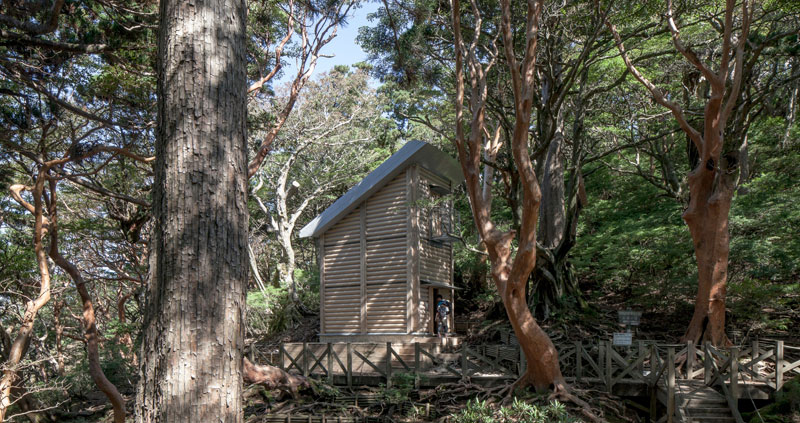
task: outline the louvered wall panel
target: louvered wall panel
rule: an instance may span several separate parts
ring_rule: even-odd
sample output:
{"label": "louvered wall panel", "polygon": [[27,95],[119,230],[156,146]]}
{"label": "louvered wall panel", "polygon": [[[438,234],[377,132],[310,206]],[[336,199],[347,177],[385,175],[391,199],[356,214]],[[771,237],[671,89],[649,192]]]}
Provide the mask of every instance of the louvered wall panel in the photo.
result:
{"label": "louvered wall panel", "polygon": [[[451,250],[452,246],[448,244],[436,243],[429,240],[431,236],[430,213],[424,208],[420,214],[420,279],[433,282],[450,283],[452,274],[451,263]],[[430,189],[430,184],[449,187],[449,182],[424,168],[420,168],[420,197],[426,199],[431,199],[433,195]]]}
{"label": "louvered wall panel", "polygon": [[430,306],[428,298],[428,289],[423,289],[420,295],[420,305],[419,307],[420,321],[419,328],[426,333],[429,329],[431,314]]}
{"label": "louvered wall panel", "polygon": [[360,208],[356,208],[327,231],[325,233],[325,247],[327,251],[329,246],[334,248],[343,244],[358,244],[360,240]]}
{"label": "louvered wall panel", "polygon": [[369,198],[366,203],[366,306],[367,310],[366,323],[368,333],[405,333],[407,329],[407,255],[406,251],[407,215],[406,174],[402,173]]}
{"label": "louvered wall panel", "polygon": [[341,219],[341,220],[325,233],[323,281],[324,287],[323,307],[324,311],[323,332],[331,334],[357,334],[360,330],[361,274],[360,229],[360,207]]}

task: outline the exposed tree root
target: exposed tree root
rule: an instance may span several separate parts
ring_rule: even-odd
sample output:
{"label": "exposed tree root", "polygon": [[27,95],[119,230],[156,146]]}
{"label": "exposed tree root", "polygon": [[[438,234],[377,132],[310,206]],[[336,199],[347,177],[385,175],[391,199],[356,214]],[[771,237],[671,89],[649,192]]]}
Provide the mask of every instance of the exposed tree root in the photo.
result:
{"label": "exposed tree root", "polygon": [[553,393],[549,397],[550,400],[558,399],[565,403],[568,402],[572,403],[578,406],[583,416],[593,422],[600,423],[604,422],[605,420],[598,416],[589,404],[570,392],[570,387],[563,381],[555,384]]}
{"label": "exposed tree root", "polygon": [[292,397],[297,399],[299,389],[310,387],[309,381],[305,377],[291,374],[274,366],[262,365],[257,365],[252,363],[245,357],[243,357],[243,379],[245,383],[252,384],[259,384],[270,390],[275,390],[277,389],[291,393]]}

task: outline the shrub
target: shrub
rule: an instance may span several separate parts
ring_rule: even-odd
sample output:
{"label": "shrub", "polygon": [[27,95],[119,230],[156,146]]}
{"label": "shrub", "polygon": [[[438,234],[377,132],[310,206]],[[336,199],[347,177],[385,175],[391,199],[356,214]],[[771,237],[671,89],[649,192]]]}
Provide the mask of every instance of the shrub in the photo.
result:
{"label": "shrub", "polygon": [[501,407],[497,410],[485,401],[476,400],[470,400],[462,411],[452,416],[455,423],[509,423],[513,422],[528,423],[569,423],[581,421],[570,416],[562,403],[555,401],[545,405],[532,404],[515,399],[511,407]]}

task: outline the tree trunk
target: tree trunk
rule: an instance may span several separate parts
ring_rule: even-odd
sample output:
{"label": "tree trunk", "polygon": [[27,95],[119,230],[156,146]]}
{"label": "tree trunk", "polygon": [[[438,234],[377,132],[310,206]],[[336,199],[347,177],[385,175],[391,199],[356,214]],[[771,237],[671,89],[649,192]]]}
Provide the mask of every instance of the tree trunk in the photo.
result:
{"label": "tree trunk", "polygon": [[[0,383],[0,422],[4,421],[11,402],[11,391],[18,378],[17,370],[20,363],[28,350],[33,332],[35,320],[39,310],[50,300],[50,273],[46,254],[43,243],[43,236],[46,231],[46,219],[44,215],[44,207],[42,197],[44,191],[45,175],[48,169],[47,164],[39,170],[35,185],[32,190],[34,204],[26,208],[34,215],[34,249],[41,279],[39,292],[37,298],[28,300],[17,335],[7,353],[7,358],[3,366],[4,370]],[[10,188],[12,195],[17,202],[24,205],[20,192],[27,188],[20,185],[15,185]]]}
{"label": "tree trunk", "polygon": [[725,333],[725,306],[729,245],[728,220],[734,189],[732,176],[727,173],[728,161],[723,161],[717,169],[709,160],[700,163],[689,175],[688,182],[691,197],[689,205],[683,216],[692,236],[698,268],[698,291],[693,315],[683,340],[691,340],[697,343],[708,341],[715,345],[729,345],[730,343]]}
{"label": "tree trunk", "polygon": [[[509,146],[518,171],[522,192],[520,230],[501,231],[493,222],[491,216],[491,201],[490,190],[482,190],[480,166],[481,145],[486,129],[485,115],[486,79],[484,64],[477,61],[473,43],[467,48],[461,37],[461,14],[459,0],[453,0],[451,4],[455,51],[455,141],[475,224],[482,241],[486,246],[490,261],[492,277],[528,363],[525,372],[516,383],[517,388],[532,385],[537,389],[546,389],[552,385],[560,392],[565,385],[554,345],[533,318],[526,301],[526,284],[536,262],[536,232],[542,195],[528,150],[528,130],[530,126],[538,28],[543,2],[528,1],[525,54],[519,66],[514,52],[511,22],[511,6],[508,0],[501,1],[503,46],[511,78],[514,97],[514,127]],[[469,138],[464,131],[464,70],[463,61],[466,56],[470,71],[470,103],[471,113]],[[514,255],[512,250],[515,239],[518,245]]]}
{"label": "tree trunk", "polygon": [[296,305],[300,305],[300,300],[295,280],[294,273],[296,268],[295,261],[295,252],[291,242],[291,232],[294,228],[290,228],[287,230],[280,230],[278,234],[278,240],[282,250],[283,263],[279,266],[280,272],[280,279],[285,285],[287,287],[289,296],[292,302]]}
{"label": "tree trunk", "polygon": [[[720,346],[731,344],[725,333],[725,303],[729,247],[728,217],[734,190],[733,176],[737,166],[737,160],[729,154],[722,155],[726,124],[736,106],[743,80],[744,47],[747,40],[753,11],[746,0],[742,2],[741,29],[734,46],[732,33],[736,1],[726,0],[725,25],[718,71],[713,71],[697,57],[694,51],[684,45],[673,17],[672,2],[668,2],[667,19],[675,47],[686,59],[702,73],[709,83],[710,94],[705,104],[702,132],[697,130],[687,120],[680,106],[668,99],[664,92],[642,75],[628,57],[620,36],[614,25],[606,20],[606,25],[611,31],[622,58],[631,74],[648,89],[656,102],[669,109],[689,139],[690,163],[697,159],[688,177],[690,196],[689,205],[683,216],[692,236],[698,268],[698,289],[693,316],[683,339],[698,342],[702,339]],[[735,68],[729,73],[732,56],[735,57]]]}
{"label": "tree trunk", "polygon": [[545,248],[552,249],[559,245],[564,234],[565,216],[565,193],[563,159],[561,152],[563,141],[563,118],[561,112],[556,123],[556,131],[550,143],[544,164],[542,175],[542,200],[540,212],[539,243]]}
{"label": "tree trunk", "polygon": [[50,179],[50,195],[49,210],[50,226],[49,230],[50,236],[50,244],[49,255],[57,265],[68,274],[73,281],[80,296],[82,304],[82,322],[87,352],[87,357],[90,375],[97,388],[106,395],[112,405],[115,423],[125,423],[126,411],[125,402],[115,385],[110,382],[105,375],[100,364],[99,347],[99,336],[96,325],[96,319],[93,304],[81,273],[75,265],[62,256],[59,250],[57,207],[57,198],[56,179]]}
{"label": "tree trunk", "polygon": [[65,367],[63,345],[62,341],[64,329],[64,325],[61,321],[61,312],[64,307],[63,301],[56,301],[53,306],[53,321],[55,335],[56,359],[57,374],[62,378],[65,374]]}
{"label": "tree trunk", "polygon": [[[786,149],[790,147],[791,137],[791,131],[794,125],[796,118],[796,113],[798,97],[798,93],[800,90],[800,82],[795,80],[793,84],[789,101],[786,123],[784,134],[781,143],[781,148]],[[800,73],[800,67],[795,59],[793,69],[792,76],[795,77]]]}
{"label": "tree trunk", "polygon": [[247,227],[248,223],[247,196],[245,40],[246,4],[242,0],[184,2],[172,0],[161,0],[158,56],[158,112],[153,209],[155,222],[141,355],[141,375],[137,397],[136,421],[140,423],[175,422],[242,422],[242,357],[246,285],[248,277]]}

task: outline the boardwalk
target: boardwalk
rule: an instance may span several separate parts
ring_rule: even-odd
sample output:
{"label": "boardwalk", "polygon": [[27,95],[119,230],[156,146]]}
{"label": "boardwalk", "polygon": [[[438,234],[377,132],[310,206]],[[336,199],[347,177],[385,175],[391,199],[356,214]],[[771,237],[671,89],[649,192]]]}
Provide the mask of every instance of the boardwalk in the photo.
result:
{"label": "boardwalk", "polygon": [[[618,395],[651,397],[650,412],[654,420],[659,412],[658,402],[665,411],[658,421],[671,422],[689,422],[718,421],[744,422],[738,412],[738,399],[767,399],[789,379],[800,374],[800,347],[786,345],[781,341],[756,341],[745,347],[716,348],[709,345],[697,346],[693,344],[661,344],[643,341],[632,347],[617,347],[606,341],[590,343],[578,342],[558,346],[562,371],[567,381],[590,385]],[[266,361],[288,371],[326,380],[334,385],[352,386],[385,384],[390,387],[395,374],[404,373],[412,375],[418,388],[461,381],[485,384],[508,383],[524,371],[525,363],[518,346],[508,344],[494,345],[463,345],[446,348],[434,344],[314,343],[287,343],[271,354],[260,354],[251,358],[262,362]]]}

